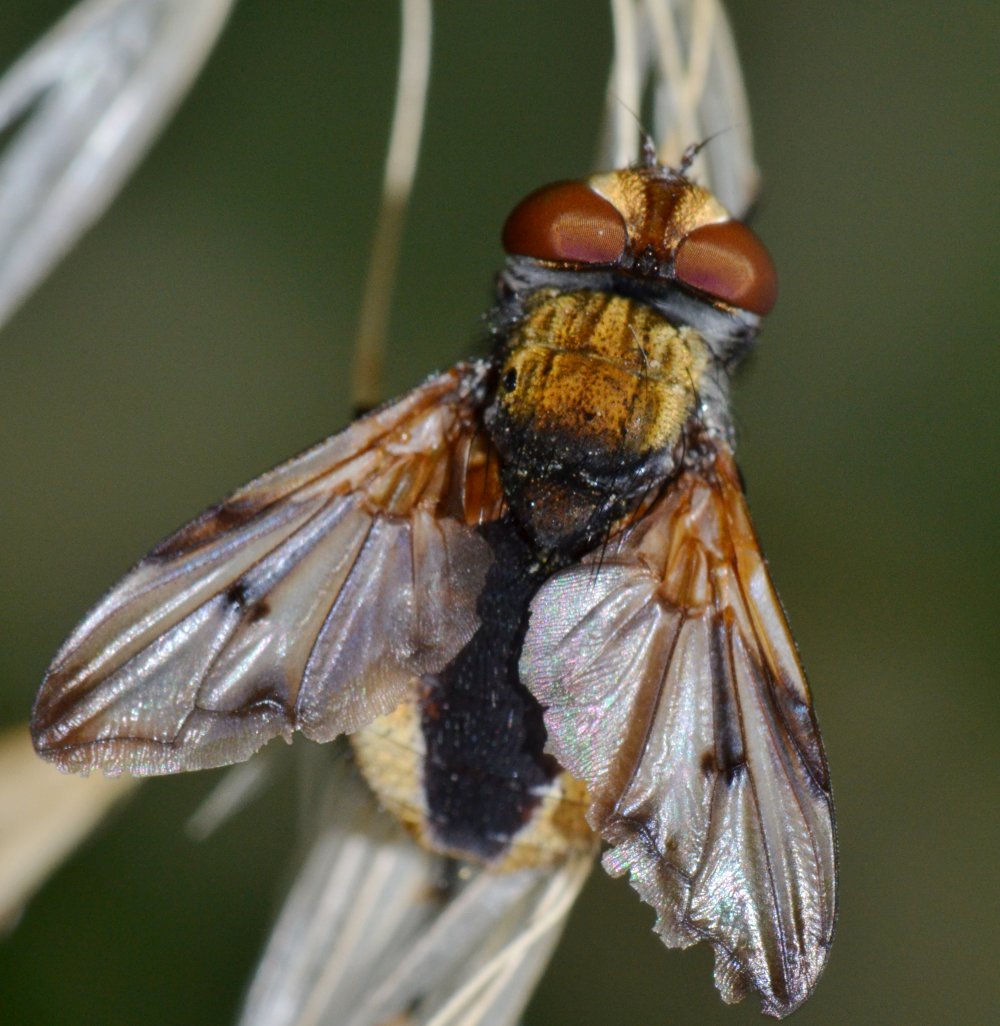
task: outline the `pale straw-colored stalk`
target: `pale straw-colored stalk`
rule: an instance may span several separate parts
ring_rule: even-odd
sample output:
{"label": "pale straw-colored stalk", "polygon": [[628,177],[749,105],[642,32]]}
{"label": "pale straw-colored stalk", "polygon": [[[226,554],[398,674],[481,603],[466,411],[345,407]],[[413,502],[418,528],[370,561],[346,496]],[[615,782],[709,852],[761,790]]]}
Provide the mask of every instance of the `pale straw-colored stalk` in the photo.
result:
{"label": "pale straw-colored stalk", "polygon": [[362,299],[353,355],[352,393],[356,410],[371,409],[382,400],[381,381],[392,296],[396,275],[405,216],[415,176],[421,143],[431,63],[432,31],[432,9],[430,0],[401,0],[402,25],[397,86],[380,202]]}
{"label": "pale straw-colored stalk", "polygon": [[100,217],[161,130],[207,58],[234,0],[85,0],[73,8],[0,78],[0,131],[12,132],[0,154],[0,326],[82,234]]}

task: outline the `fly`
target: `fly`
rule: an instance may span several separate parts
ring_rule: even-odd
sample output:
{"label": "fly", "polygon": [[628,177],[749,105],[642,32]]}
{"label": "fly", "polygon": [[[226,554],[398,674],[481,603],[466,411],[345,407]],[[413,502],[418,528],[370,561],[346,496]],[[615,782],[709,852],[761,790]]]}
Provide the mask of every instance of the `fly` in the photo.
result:
{"label": "fly", "polygon": [[533,192],[512,211],[502,234],[507,257],[491,318],[492,354],[437,375],[240,490],[156,546],[88,615],[55,656],[35,704],[31,728],[37,752],[67,771],[160,774],[240,763],[273,738],[300,732],[317,742],[349,735],[357,765],[381,802],[427,849],[496,872],[562,863],[605,842],[604,868],[624,876],[657,913],[656,931],[671,948],[706,940],[715,949],[715,982],[727,1002],[756,991],[766,1013],[782,1017],[806,999],[824,967],[834,927],[836,850],[827,768],[806,681],[750,521],[734,456],[727,382],[776,299],[775,267],[758,237],[693,180],[647,155],[638,165]]}

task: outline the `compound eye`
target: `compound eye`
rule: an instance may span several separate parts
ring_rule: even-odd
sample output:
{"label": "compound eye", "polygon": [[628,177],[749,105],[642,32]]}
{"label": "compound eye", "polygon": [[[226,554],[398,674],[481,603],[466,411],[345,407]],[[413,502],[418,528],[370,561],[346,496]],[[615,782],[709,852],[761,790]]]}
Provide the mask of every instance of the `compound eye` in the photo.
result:
{"label": "compound eye", "polygon": [[684,284],[732,305],[762,316],[771,310],[777,298],[777,277],[773,261],[764,246],[752,230],[737,220],[705,225],[695,229],[682,240],[676,252],[673,265],[675,277]]}
{"label": "compound eye", "polygon": [[628,239],[623,218],[611,203],[580,182],[562,182],[546,186],[532,193],[514,208],[503,227],[502,244],[508,254],[525,256],[539,260],[584,264],[614,265],[621,257]]}

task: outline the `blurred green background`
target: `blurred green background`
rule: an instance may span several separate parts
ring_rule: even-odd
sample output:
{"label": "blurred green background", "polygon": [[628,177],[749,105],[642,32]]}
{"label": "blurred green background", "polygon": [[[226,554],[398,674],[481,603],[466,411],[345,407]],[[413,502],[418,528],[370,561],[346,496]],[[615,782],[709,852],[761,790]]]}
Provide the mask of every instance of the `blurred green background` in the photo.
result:
{"label": "blurred green background", "polygon": [[[735,397],[751,505],[810,674],[834,778],[842,857],[841,919],[828,972],[796,1023],[994,1023],[998,1008],[997,555],[997,179],[996,3],[733,3],[729,5],[745,66],[765,187],[756,225],[780,265],[783,294]],[[397,39],[395,3],[283,4],[243,0],[197,88],[112,210],[22,310],[0,337],[1,524],[0,719],[24,721],[48,658],[93,600],[157,539],[232,487],[342,425],[348,413],[347,368],[391,108]],[[182,827],[215,776],[153,781],[105,823],[32,902],[17,930],[0,943],[0,1018],[5,1024],[229,1022],[282,893],[300,832],[293,782],[282,780],[206,843],[191,842]],[[603,2],[440,3],[427,135],[393,310],[388,392],[400,392],[469,351],[482,331],[504,214],[531,187],[590,170],[610,42]],[[651,934],[652,915],[625,885],[594,875],[526,1020],[529,1026],[759,1022],[754,1001],[726,1009],[714,994],[709,951],[667,952]],[[62,2],[4,0],[0,52],[4,65],[63,10]]]}

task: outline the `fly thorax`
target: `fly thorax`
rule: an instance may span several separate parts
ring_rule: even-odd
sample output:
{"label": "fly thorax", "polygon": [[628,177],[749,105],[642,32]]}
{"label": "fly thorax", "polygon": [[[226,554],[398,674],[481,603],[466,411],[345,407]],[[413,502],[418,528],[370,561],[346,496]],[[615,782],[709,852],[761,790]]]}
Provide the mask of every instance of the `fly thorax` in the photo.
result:
{"label": "fly thorax", "polygon": [[633,299],[606,293],[540,291],[528,302],[525,313],[504,342],[495,398],[487,413],[487,424],[501,458],[503,486],[513,512],[541,548],[566,551],[591,545],[675,469],[686,424],[695,407],[708,361],[707,348],[696,330],[673,325],[648,306]]}

